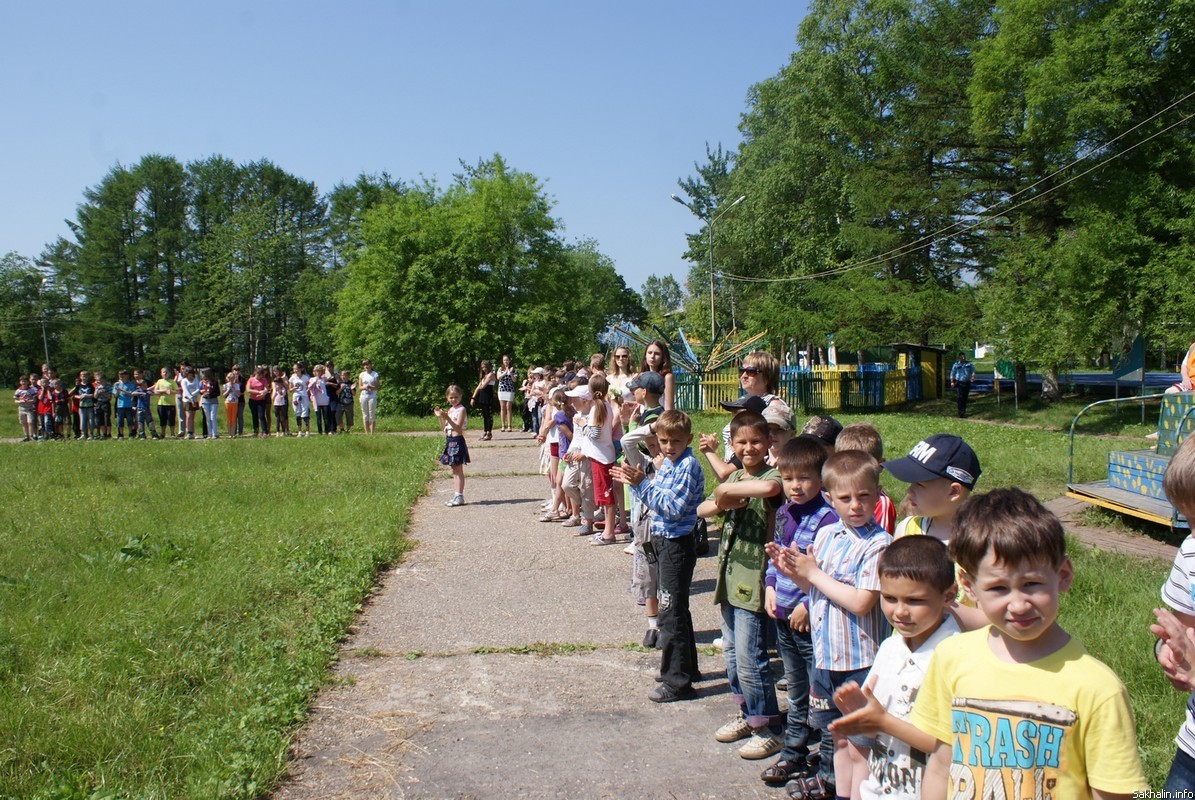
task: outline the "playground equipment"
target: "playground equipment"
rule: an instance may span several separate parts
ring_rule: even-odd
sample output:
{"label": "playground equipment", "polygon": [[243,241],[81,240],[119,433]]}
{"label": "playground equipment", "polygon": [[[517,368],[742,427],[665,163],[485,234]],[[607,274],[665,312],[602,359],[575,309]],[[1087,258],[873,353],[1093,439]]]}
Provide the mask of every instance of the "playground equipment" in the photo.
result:
{"label": "playground equipment", "polygon": [[[1167,500],[1162,490],[1162,479],[1170,458],[1181,443],[1195,428],[1195,391],[1105,400],[1088,405],[1076,415],[1070,428],[1067,479],[1067,496],[1121,513],[1175,528],[1189,528],[1190,524]],[[1081,417],[1094,407],[1161,399],[1156,448],[1149,450],[1113,451],[1109,453],[1106,480],[1074,484],[1074,433]]]}

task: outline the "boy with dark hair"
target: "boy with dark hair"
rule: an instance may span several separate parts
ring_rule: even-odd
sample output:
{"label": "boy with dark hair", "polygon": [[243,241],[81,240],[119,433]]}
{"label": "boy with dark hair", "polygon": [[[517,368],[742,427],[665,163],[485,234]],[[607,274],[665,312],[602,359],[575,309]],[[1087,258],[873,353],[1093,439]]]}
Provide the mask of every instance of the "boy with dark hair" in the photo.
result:
{"label": "boy with dark hair", "polygon": [[630,487],[632,494],[651,511],[652,548],[658,562],[659,622],[658,646],[661,652],[660,685],[647,695],[650,701],[661,703],[683,699],[693,694],[692,683],[698,675],[696,645],[689,605],[690,586],[696,561],[693,533],[704,488],[704,478],[700,464],[689,447],[692,440],[691,421],[682,411],[669,410],[648,426],[664,458],[651,481],[645,481],[645,471],[629,464],[614,466],[610,474]]}
{"label": "boy with dark hair", "polygon": [[881,609],[896,633],[882,642],[863,688],[847,682],[834,693],[834,702],[845,715],[830,726],[835,733],[872,735],[876,738],[868,756],[869,773],[859,787],[862,800],[918,800],[928,754],[936,748],[936,740],[907,721],[934,650],[944,639],[960,632],[957,624],[946,608],[953,600],[956,590],[953,566],[945,545],[932,537],[908,537],[893,542],[880,558]]}
{"label": "boy with dark hair", "polygon": [[[778,761],[763,771],[760,778],[769,785],[783,785],[791,780],[817,771],[821,733],[809,725],[809,690],[814,668],[813,647],[810,629],[808,596],[792,579],[768,563],[765,578],[765,608],[775,627],[778,651],[784,666],[788,704],[783,750]],[[786,442],[780,451],[776,466],[787,501],[776,512],[773,541],[766,544],[765,551],[771,559],[788,547],[806,553],[822,529],[837,522],[838,518],[822,492],[821,472],[827,457],[826,448],[809,439],[795,438]]]}
{"label": "boy with dark hair", "polygon": [[1059,596],[1073,583],[1073,568],[1066,554],[1062,524],[1035,497],[1011,487],[971,497],[958,512],[949,552],[962,570],[959,579],[991,625],[953,637],[937,647],[909,721],[938,740],[925,772],[922,796],[926,800],[975,796],[978,786],[989,797],[1041,796],[1048,789],[1055,798],[1127,798],[1146,787],[1138,755],[1133,719],[1126,690],[1113,671],[1092,656],[1057,623]]}
{"label": "boy with dark hair", "polygon": [[[880,589],[877,561],[892,539],[874,520],[873,513],[881,468],[874,458],[858,450],[836,452],[826,460],[821,479],[840,522],[821,530],[808,554],[785,548],[772,563],[809,594],[815,668],[810,695],[810,724],[824,730],[841,715],[832,700],[835,690],[849,682],[861,683],[872,665],[880,643],[890,631],[878,604]],[[789,785],[789,796],[813,800],[852,796],[852,789],[868,775],[865,749],[872,746],[870,737],[833,735],[822,737],[820,773]]]}
{"label": "boy with dark hair", "polygon": [[767,651],[768,629],[773,624],[765,611],[764,581],[766,569],[765,545],[772,540],[772,517],[782,490],[779,473],[764,461],[771,440],[767,421],[758,413],[742,411],[731,422],[731,445],[743,468],[732,473],[697,510],[703,518],[724,513],[714,600],[721,608],[723,649],[730,691],[739,708],[737,717],[719,728],[714,739],[727,743],[750,737],[737,753],[746,760],[770,757],[782,749],[780,716]]}

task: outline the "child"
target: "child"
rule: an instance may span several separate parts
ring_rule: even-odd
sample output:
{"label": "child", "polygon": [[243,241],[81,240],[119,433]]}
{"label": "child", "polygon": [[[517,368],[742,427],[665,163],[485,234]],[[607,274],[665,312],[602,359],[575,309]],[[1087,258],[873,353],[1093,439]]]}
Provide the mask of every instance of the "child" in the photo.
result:
{"label": "child", "polygon": [[238,372],[231,371],[226,374],[225,382],[221,388],[223,398],[227,429],[230,438],[236,438],[237,434],[238,407],[241,391]]}
{"label": "child", "polygon": [[645,471],[629,462],[613,469],[616,478],[631,487],[632,494],[651,511],[651,546],[659,567],[659,593],[661,597],[658,644],[661,651],[660,685],[648,693],[648,699],[657,703],[671,702],[693,696],[692,683],[699,678],[695,640],[689,602],[691,583],[696,561],[693,533],[704,488],[704,479],[700,465],[689,446],[692,440],[691,421],[682,411],[666,411],[654,422],[637,429],[641,434],[655,435],[663,460],[652,481],[645,481]]}
{"label": "child", "polygon": [[148,430],[155,441],[163,438],[155,426],[151,410],[151,399],[153,392],[141,370],[133,370],[133,381],[138,387],[134,394],[134,401],[138,422],[140,439],[146,439],[146,431]]}
{"label": "child", "polygon": [[373,370],[372,363],[369,359],[364,359],[362,363],[356,386],[359,393],[364,430],[366,434],[373,434],[375,430],[376,420],[378,381],[378,373]]}
{"label": "child", "polygon": [[317,424],[317,434],[322,435],[332,433],[328,422],[329,410],[329,401],[326,382],[324,378],[326,368],[321,364],[317,363],[312,369],[312,376],[308,383],[307,392],[314,408]]}
{"label": "child", "polygon": [[97,369],[94,374],[93,386],[95,390],[95,422],[97,439],[109,439],[111,426],[111,409],[112,387],[106,380],[104,373]]}
{"label": "child", "polygon": [[[783,785],[793,778],[805,777],[817,771],[821,733],[808,725],[809,691],[814,667],[813,648],[810,629],[808,595],[790,579],[769,562],[765,577],[765,608],[774,625],[777,636],[777,649],[784,666],[788,704],[784,746],[779,760],[760,775],[768,785]],[[777,467],[787,501],[776,512],[773,541],[764,548],[771,557],[789,547],[807,553],[821,530],[837,522],[838,518],[822,492],[821,471],[828,456],[824,447],[808,439],[796,438],[788,441],[780,452]]]}
{"label": "child", "polygon": [[210,439],[218,439],[217,413],[221,391],[220,385],[216,380],[212,369],[206,367],[201,370],[200,376],[201,380],[199,394],[206,432],[206,437]]}
{"label": "child", "polygon": [[183,424],[186,439],[194,440],[195,413],[200,403],[200,388],[201,384],[196,375],[193,367],[185,364],[180,372],[179,387],[180,397],[182,402]]}
{"label": "child", "polygon": [[570,422],[569,446],[562,457],[566,465],[562,483],[571,507],[577,510],[577,514],[564,521],[563,527],[579,527],[574,536],[594,536],[593,522],[595,508],[591,469],[587,459],[582,455],[578,420],[584,421],[583,416],[592,410],[593,403],[591,390],[586,382],[574,379],[575,387],[565,391],[565,396],[573,402],[574,414]]}
{"label": "child", "polygon": [[129,371],[123,369],[118,371],[118,380],[114,387],[114,392],[116,400],[116,412],[118,436],[117,440],[123,440],[125,424],[128,424],[130,440],[136,436],[136,429],[134,401],[134,393],[137,389],[136,384],[131,380]]}
{"label": "child", "polygon": [[608,528],[603,532],[594,533],[590,545],[613,545],[617,540],[613,526],[615,515],[614,510],[613,485],[610,470],[616,459],[613,437],[613,428],[618,424],[616,413],[607,399],[608,383],[603,375],[595,375],[587,380],[591,403],[587,417],[579,414],[574,419],[575,443],[580,442],[580,453],[584,458],[591,477],[594,505],[603,512]]}
{"label": "child", "polygon": [[94,422],[95,392],[91,373],[87,371],[81,371],[74,389],[74,396],[78,404],[79,412],[79,438],[86,440],[92,440],[96,439]]}
{"label": "child", "polygon": [[780,453],[787,442],[793,437],[794,427],[794,420],[792,412],[773,406],[768,406],[762,414],[768,423],[771,436],[767,460],[770,465],[776,466],[779,462]]}
{"label": "child", "polygon": [[[868,453],[879,462],[883,462],[883,443],[878,430],[867,421],[846,425],[838,435],[835,442],[835,450],[858,450]],[[880,488],[874,513],[875,520],[890,534],[894,534],[896,519],[896,510],[892,500]]]}
{"label": "child", "polygon": [[289,436],[289,415],[287,394],[288,390],[288,383],[283,369],[276,364],[271,370],[270,391],[275,429],[275,436],[282,437]]}
{"label": "child", "polygon": [[935,749],[937,740],[915,728],[907,721],[934,650],[944,640],[960,631],[947,609],[956,594],[954,568],[944,544],[932,537],[907,537],[892,543],[880,559],[881,609],[897,634],[883,640],[863,688],[849,682],[836,691],[833,700],[844,716],[830,725],[834,733],[871,735],[876,738],[868,757],[869,773],[860,786],[860,797],[868,799],[919,800],[927,755]]}
{"label": "child", "polygon": [[779,473],[764,462],[771,434],[762,415],[743,411],[731,421],[731,444],[743,468],[732,473],[697,510],[705,518],[725,511],[714,600],[721,608],[723,649],[730,691],[739,706],[739,716],[719,728],[714,739],[725,743],[751,737],[737,753],[745,759],[768,758],[782,749],[780,716],[766,646],[771,621],[765,611],[764,581],[766,569],[765,544],[771,540],[773,512],[782,489]]}
{"label": "child", "polygon": [[53,416],[54,418],[54,392],[49,379],[43,377],[38,380],[37,405],[36,405],[40,428],[40,439],[44,441],[54,438],[55,434]]}
{"label": "child", "polygon": [[548,400],[536,439],[541,445],[541,462],[546,465],[546,474],[548,481],[548,497],[542,507],[543,514],[541,522],[550,522],[558,520],[560,501],[559,490],[560,433],[557,426],[556,413],[563,404],[564,392],[563,387],[555,386],[548,392]]}
{"label": "child", "polygon": [[440,458],[440,463],[451,467],[453,473],[454,495],[445,505],[449,507],[456,507],[464,505],[463,492],[465,480],[463,466],[469,463],[469,456],[464,434],[467,427],[467,410],[461,403],[462,391],[458,385],[450,385],[446,391],[446,400],[449,407],[447,411],[436,406],[432,411],[442,426],[446,436],[446,443]]}
{"label": "child", "polygon": [[[1162,590],[1162,598],[1173,611],[1154,609],[1159,622],[1150,628],[1160,638],[1156,652],[1166,675],[1177,688],[1190,693],[1195,687],[1191,679],[1191,665],[1195,663],[1195,645],[1188,630],[1195,626],[1195,536],[1188,536],[1182,543],[1167,581]],[[1188,436],[1169,461],[1163,480],[1163,489],[1168,499],[1189,521],[1195,519],[1195,436]],[[1177,796],[1184,791],[1195,791],[1195,694],[1191,694],[1187,700],[1185,720],[1176,737],[1177,748],[1164,788]]]}
{"label": "child", "polygon": [[173,434],[176,424],[177,411],[175,402],[178,389],[177,384],[174,379],[175,373],[169,365],[160,369],[160,378],[153,387],[153,392],[157,397],[157,409],[161,431],[164,436]]}
{"label": "child", "polygon": [[567,468],[562,462],[563,456],[569,450],[573,433],[572,421],[573,411],[570,406],[565,387],[559,386],[550,391],[549,398],[553,408],[552,423],[557,439],[556,445],[549,445],[549,458],[556,458],[556,471],[552,503],[540,521],[566,523],[571,519],[576,519],[579,523],[579,510],[573,507],[565,491],[564,480]]}
{"label": "child", "polygon": [[293,365],[292,374],[289,380],[289,385],[292,395],[292,404],[295,412],[296,426],[296,435],[310,437],[310,414],[311,406],[308,388],[311,378],[306,372],[306,362],[300,361]]}
{"label": "child", "polygon": [[835,453],[837,438],[844,427],[833,417],[822,415],[816,415],[809,418],[804,424],[800,436],[811,438],[826,447],[829,453]]}
{"label": "child", "polygon": [[69,396],[61,379],[55,378],[50,381],[54,394],[54,417],[55,433],[58,438],[65,438],[65,427],[69,415]]}
{"label": "child", "polygon": [[[862,683],[874,661],[879,644],[889,631],[878,602],[880,591],[877,561],[892,539],[874,520],[873,511],[879,484],[880,465],[868,454],[858,451],[841,451],[827,458],[821,477],[839,522],[820,531],[808,555],[786,547],[772,563],[809,594],[815,667],[810,696],[810,724],[824,730],[841,715],[831,700],[836,689],[849,682]],[[804,780],[797,796],[812,799],[852,796],[852,789],[867,776],[867,760],[863,748],[872,745],[868,737],[822,736],[820,773]]]}
{"label": "child", "polygon": [[734,453],[730,438],[731,423],[736,416],[747,411],[760,416],[767,408],[767,403],[763,398],[753,395],[742,395],[733,401],[720,402],[721,408],[732,413],[732,419],[723,430],[722,439],[725,448],[722,457],[717,454],[718,437],[712,434],[703,434],[700,438],[699,449],[706,457],[718,481],[725,481],[729,476],[742,467]]}
{"label": "child", "polygon": [[991,625],[954,636],[939,645],[930,664],[909,721],[938,740],[925,771],[922,796],[926,800],[968,797],[1003,797],[1049,796],[1061,799],[1124,796],[1146,789],[1126,690],[1114,673],[1091,655],[1057,623],[1059,595],[1069,589],[1075,573],[1066,553],[1063,526],[1036,498],[1013,487],[972,497],[957,513],[949,553],[962,570],[959,577]]}
{"label": "child", "polygon": [[22,429],[24,442],[30,441],[36,436],[37,390],[31,387],[28,376],[22,374],[18,380],[18,387],[14,393],[14,402],[17,407],[19,420]]}
{"label": "child", "polygon": [[[914,508],[914,515],[902,519],[895,529],[895,538],[911,535],[930,535],[949,545],[955,528],[954,516],[972,491],[981,473],[979,461],[971,447],[960,437],[948,434],[938,434],[927,437],[915,445],[905,457],[883,463],[883,467],[896,478],[909,484],[907,498]],[[986,625],[986,619],[960,589],[958,600],[952,611],[965,631]]]}
{"label": "child", "polygon": [[[340,371],[340,385],[338,397],[338,405],[336,421],[337,430],[346,433],[350,433],[354,422],[354,404],[353,387],[350,372],[346,369]],[[282,410],[285,415],[285,396],[283,396]],[[288,426],[283,428],[288,431]]]}

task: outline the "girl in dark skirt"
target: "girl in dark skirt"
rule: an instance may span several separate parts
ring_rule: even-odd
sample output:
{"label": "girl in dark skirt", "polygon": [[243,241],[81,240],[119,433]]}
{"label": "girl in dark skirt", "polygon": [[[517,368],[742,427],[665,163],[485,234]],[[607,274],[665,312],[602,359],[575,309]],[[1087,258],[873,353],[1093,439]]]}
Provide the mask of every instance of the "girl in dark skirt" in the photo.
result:
{"label": "girl in dark skirt", "polygon": [[437,406],[433,410],[446,435],[445,446],[439,459],[441,464],[451,467],[453,473],[454,495],[446,504],[449,508],[463,505],[464,474],[463,467],[470,462],[464,434],[467,424],[467,410],[461,402],[463,392],[458,385],[450,385],[446,391],[446,400],[449,407],[446,411]]}

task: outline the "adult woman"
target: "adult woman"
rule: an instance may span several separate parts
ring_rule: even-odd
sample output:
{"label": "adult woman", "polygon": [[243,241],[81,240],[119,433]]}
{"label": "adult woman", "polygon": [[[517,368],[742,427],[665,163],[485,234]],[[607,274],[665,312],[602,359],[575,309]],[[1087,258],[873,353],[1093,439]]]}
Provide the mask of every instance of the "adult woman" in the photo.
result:
{"label": "adult woman", "polygon": [[513,432],[513,404],[515,392],[516,371],[512,365],[510,355],[504,354],[501,358],[501,365],[496,372],[497,382],[497,392],[499,404],[501,432]]}
{"label": "adult woman", "polygon": [[483,434],[481,438],[483,441],[492,439],[493,407],[494,388],[497,378],[492,366],[492,362],[488,360],[482,360],[479,369],[479,381],[471,396],[470,406],[478,408],[481,412],[483,417]]}
{"label": "adult woman", "polygon": [[367,434],[374,434],[376,419],[378,380],[378,373],[373,370],[372,363],[368,358],[362,361],[362,370],[358,377],[356,388],[358,389],[364,429]]}
{"label": "adult woman", "polygon": [[621,346],[616,347],[612,356],[612,363],[606,372],[606,376],[612,397],[619,394],[633,375],[630,350],[627,346]]}
{"label": "adult woman", "polygon": [[251,414],[254,437],[261,435],[268,436],[270,432],[266,409],[271,402],[271,388],[266,366],[259,365],[246,383],[245,393],[248,397],[248,402]]}
{"label": "adult woman", "polygon": [[670,356],[667,344],[660,340],[654,340],[647,346],[640,367],[640,372],[654,371],[662,375],[665,385],[665,390],[660,403],[666,411],[674,409],[675,387],[675,378],[672,373]]}

